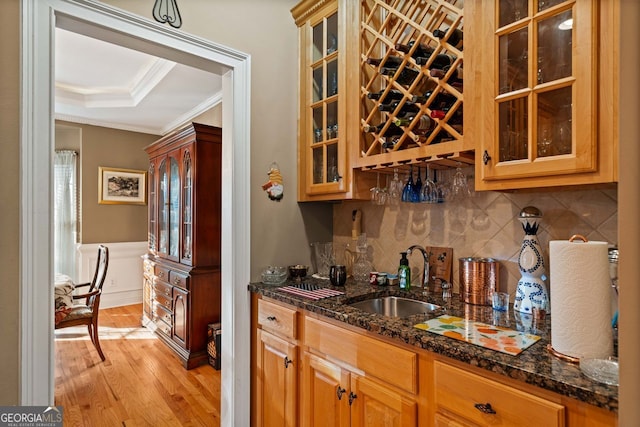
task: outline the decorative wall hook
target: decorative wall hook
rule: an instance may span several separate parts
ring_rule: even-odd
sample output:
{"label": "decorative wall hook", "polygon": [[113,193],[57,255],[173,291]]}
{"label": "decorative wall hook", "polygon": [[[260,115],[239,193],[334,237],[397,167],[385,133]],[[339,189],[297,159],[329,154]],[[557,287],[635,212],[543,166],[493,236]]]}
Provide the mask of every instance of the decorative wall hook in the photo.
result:
{"label": "decorative wall hook", "polygon": [[153,9],[153,16],[155,20],[161,23],[168,23],[175,28],[179,28],[182,24],[181,17],[177,5],[176,0],[156,0]]}

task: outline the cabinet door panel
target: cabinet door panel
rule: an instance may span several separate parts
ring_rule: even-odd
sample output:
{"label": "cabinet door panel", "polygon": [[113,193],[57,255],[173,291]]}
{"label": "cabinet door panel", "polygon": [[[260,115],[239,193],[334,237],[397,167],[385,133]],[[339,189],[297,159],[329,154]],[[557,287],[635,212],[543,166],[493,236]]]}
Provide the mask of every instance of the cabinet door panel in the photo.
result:
{"label": "cabinet door panel", "polygon": [[350,410],[348,400],[350,388],[349,379],[349,373],[338,366],[310,353],[306,352],[303,355],[303,369],[300,400],[301,408],[301,420],[302,426],[313,427],[338,426],[350,426]]}
{"label": "cabinet door panel", "polygon": [[257,390],[257,425],[266,427],[277,426],[295,426],[297,414],[297,375],[298,363],[296,346],[267,332],[258,329],[257,334],[256,372],[257,380],[256,384]]}
{"label": "cabinet door panel", "polygon": [[351,390],[354,395],[352,407],[352,426],[383,427],[404,427],[417,426],[417,404],[415,400],[406,394],[363,377],[352,374]]}
{"label": "cabinet door panel", "polygon": [[184,348],[188,348],[188,329],[189,331],[188,322],[188,292],[182,290],[174,286],[173,291],[174,324],[174,334],[173,339]]}

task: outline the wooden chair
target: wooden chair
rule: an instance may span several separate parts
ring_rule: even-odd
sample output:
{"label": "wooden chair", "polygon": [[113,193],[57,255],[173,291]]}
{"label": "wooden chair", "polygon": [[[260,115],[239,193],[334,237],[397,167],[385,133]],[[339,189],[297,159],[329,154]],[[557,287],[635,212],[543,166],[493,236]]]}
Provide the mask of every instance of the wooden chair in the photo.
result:
{"label": "wooden chair", "polygon": [[92,282],[77,284],[75,288],[89,287],[86,293],[73,295],[73,301],[85,299],[84,304],[74,304],[67,316],[55,325],[55,329],[59,329],[82,325],[87,325],[90,338],[99,354],[102,361],[104,361],[105,357],[100,346],[98,328],[98,320],[100,300],[103,285],[106,277],[109,258],[108,248],[101,244],[98,249],[98,255],[96,268]]}

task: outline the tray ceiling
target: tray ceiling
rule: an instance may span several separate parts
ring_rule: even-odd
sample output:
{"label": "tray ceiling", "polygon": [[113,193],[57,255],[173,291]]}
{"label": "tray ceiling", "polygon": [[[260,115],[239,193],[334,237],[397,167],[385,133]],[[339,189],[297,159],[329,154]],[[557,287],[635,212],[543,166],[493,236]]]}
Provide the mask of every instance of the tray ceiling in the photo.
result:
{"label": "tray ceiling", "polygon": [[221,76],[96,39],[57,28],[56,32],[55,61],[55,119],[139,132],[163,135],[208,110],[221,101]]}

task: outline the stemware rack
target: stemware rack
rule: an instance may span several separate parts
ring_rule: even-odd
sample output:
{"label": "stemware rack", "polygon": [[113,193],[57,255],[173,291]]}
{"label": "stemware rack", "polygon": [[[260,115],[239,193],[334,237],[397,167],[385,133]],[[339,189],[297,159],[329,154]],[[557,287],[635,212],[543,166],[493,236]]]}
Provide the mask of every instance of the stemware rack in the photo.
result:
{"label": "stemware rack", "polygon": [[[448,41],[457,30],[463,30],[463,0],[362,0],[360,31],[360,124],[361,128],[358,152],[355,156],[355,167],[365,171],[397,168],[405,169],[412,164],[428,163],[433,168],[454,168],[460,163],[471,166],[474,162],[474,148],[469,138],[465,141],[460,121],[464,100],[462,82],[451,77],[463,69],[463,51],[460,45],[455,46]],[[430,91],[429,99],[414,103],[413,108],[420,107],[402,127],[402,133],[398,133],[395,123],[403,106]],[[450,54],[454,61],[442,78],[432,77],[430,69],[438,54]],[[438,94],[447,94],[451,101],[443,118],[432,118],[432,111],[436,110],[434,101]],[[383,99],[392,90],[400,92],[402,97],[393,111],[380,111],[379,106],[390,102]],[[416,50],[425,45],[434,50],[423,65],[416,61]],[[433,129],[427,133],[418,131],[422,116],[426,116],[435,123]],[[398,66],[394,73],[382,73],[385,62]],[[434,30],[446,31],[445,36],[441,39],[433,35]],[[365,132],[364,128],[381,126],[377,132]],[[382,93],[379,99],[370,99],[368,93]],[[405,69],[409,69],[414,78],[407,81]],[[399,45],[411,46],[409,52],[402,52]],[[381,63],[373,65],[369,58],[382,59]],[[397,135],[389,136],[395,130]]]}

